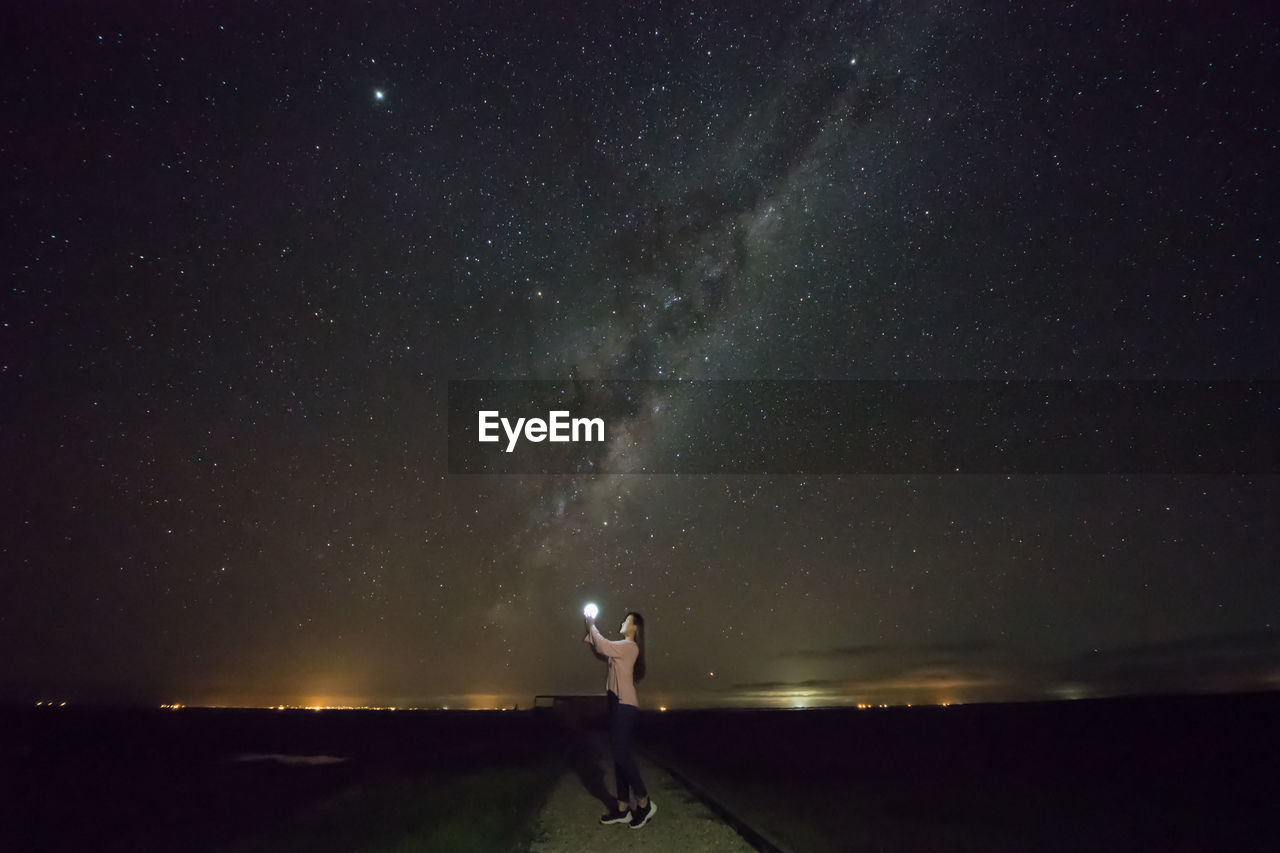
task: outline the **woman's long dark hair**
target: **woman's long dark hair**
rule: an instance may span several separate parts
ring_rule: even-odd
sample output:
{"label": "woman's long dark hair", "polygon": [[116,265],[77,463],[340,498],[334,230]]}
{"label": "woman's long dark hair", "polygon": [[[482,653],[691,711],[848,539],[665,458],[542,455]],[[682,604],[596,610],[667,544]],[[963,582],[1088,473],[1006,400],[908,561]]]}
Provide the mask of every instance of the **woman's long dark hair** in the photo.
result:
{"label": "woman's long dark hair", "polygon": [[644,619],[640,613],[633,611],[628,613],[637,629],[635,639],[639,649],[639,653],[633,668],[633,682],[637,684],[644,678],[646,670],[645,639]]}

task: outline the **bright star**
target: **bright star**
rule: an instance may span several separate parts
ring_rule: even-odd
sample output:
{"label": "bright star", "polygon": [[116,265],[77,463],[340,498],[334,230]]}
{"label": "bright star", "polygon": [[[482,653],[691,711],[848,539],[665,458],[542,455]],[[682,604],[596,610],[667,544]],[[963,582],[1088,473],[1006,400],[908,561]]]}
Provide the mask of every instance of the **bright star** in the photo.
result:
{"label": "bright star", "polygon": [[376,100],[380,101],[384,99],[385,95],[384,91],[379,89],[374,91],[374,96]]}

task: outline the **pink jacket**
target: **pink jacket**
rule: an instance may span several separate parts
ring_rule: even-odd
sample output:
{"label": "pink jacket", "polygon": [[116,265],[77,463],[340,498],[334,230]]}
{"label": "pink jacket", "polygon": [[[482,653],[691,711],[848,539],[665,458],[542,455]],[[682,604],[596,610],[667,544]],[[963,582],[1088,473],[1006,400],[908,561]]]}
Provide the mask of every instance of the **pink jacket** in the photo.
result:
{"label": "pink jacket", "polygon": [[638,707],[638,701],[633,679],[634,665],[639,655],[639,646],[631,640],[610,641],[603,637],[593,623],[589,633],[583,641],[591,643],[597,651],[608,658],[608,669],[606,688],[618,696],[620,704],[626,704]]}

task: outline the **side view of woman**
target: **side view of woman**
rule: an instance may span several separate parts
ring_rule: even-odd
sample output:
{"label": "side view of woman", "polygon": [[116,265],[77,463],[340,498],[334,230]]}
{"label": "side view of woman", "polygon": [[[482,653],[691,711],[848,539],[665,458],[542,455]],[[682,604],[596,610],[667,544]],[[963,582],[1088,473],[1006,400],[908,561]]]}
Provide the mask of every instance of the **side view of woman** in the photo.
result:
{"label": "side view of woman", "polygon": [[[638,711],[638,701],[635,685],[645,676],[644,619],[638,612],[629,612],[620,629],[623,639],[614,641],[606,639],[597,629],[594,618],[586,617],[587,635],[583,642],[591,643],[596,652],[607,658],[608,670],[606,685],[609,708],[610,740],[615,769],[617,807],[599,818],[602,824],[629,823],[632,830],[645,826],[658,810],[648,795],[631,750],[631,738]],[[637,807],[632,811],[630,801],[634,792]]]}

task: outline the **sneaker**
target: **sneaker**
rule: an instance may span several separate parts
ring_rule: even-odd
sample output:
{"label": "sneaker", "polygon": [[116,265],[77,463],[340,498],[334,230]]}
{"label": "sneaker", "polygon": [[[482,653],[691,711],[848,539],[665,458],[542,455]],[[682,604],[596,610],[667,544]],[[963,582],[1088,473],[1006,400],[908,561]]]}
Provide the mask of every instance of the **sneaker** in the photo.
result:
{"label": "sneaker", "polygon": [[630,819],[630,828],[634,830],[642,827],[647,824],[656,812],[656,803],[650,798],[648,805],[645,809],[637,809]]}
{"label": "sneaker", "polygon": [[622,811],[612,810],[601,816],[599,820],[600,824],[616,824],[629,822],[631,819],[631,813],[628,811]]}

